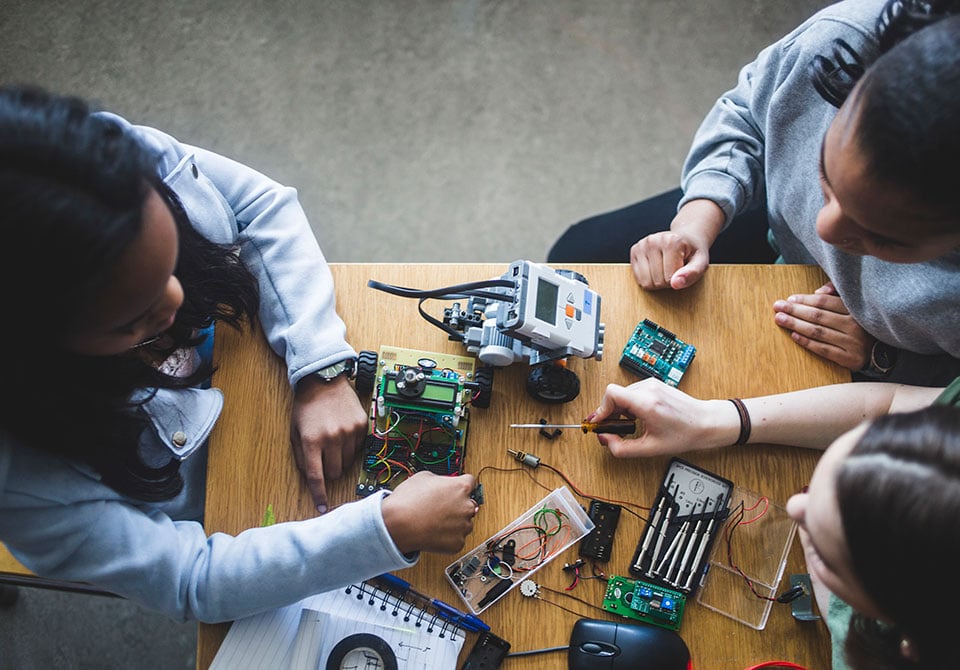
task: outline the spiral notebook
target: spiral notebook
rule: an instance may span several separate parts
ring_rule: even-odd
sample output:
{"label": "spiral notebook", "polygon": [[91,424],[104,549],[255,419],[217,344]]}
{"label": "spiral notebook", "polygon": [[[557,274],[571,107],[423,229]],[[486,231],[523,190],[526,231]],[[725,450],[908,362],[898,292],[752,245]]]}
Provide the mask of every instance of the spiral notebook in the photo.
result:
{"label": "spiral notebook", "polygon": [[339,670],[344,667],[379,668],[386,670],[455,670],[458,656],[464,644],[465,631],[426,607],[406,600],[370,584],[360,584],[312,596],[292,605],[235,621],[210,666],[211,670]]}

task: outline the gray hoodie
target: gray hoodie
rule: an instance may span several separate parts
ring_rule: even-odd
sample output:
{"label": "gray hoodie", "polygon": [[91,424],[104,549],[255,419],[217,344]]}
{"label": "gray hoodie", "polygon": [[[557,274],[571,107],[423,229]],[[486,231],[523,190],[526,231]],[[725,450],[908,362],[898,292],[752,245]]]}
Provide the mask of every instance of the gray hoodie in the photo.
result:
{"label": "gray hoodie", "polygon": [[736,87],[721,96],[698,129],[682,173],[683,201],[705,198],[720,204],[728,220],[754,203],[766,201],[770,226],[785,262],[818,264],[832,280],[850,313],[873,337],[903,350],[891,379],[926,384],[945,384],[960,373],[960,249],[933,261],[908,265],[849,255],[821,240],[815,230],[816,216],[824,201],[817,176],[821,142],[837,110],[821,98],[810,83],[809,66],[816,55],[830,55],[834,39],[841,38],[868,59],[877,53],[875,28],[884,0],[846,0],[820,11],[778,42],[764,49],[755,61],[742,68]]}

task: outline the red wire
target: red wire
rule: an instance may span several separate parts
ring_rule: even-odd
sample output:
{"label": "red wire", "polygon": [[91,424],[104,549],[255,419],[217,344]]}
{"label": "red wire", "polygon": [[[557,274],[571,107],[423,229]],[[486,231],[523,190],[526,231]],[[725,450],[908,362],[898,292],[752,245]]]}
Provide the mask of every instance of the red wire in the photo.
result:
{"label": "red wire", "polygon": [[781,668],[789,670],[809,670],[803,666],[787,661],[767,661],[765,662],[751,666],[744,670],[759,670],[765,668]]}
{"label": "red wire", "polygon": [[566,474],[555,467],[546,463],[541,462],[540,466],[544,467],[552,471],[561,477],[570,487],[576,493],[582,497],[591,498],[605,502],[617,504],[627,507],[636,507],[643,510],[649,510],[650,508],[639,504],[587,494],[579,489]]}
{"label": "red wire", "polygon": [[764,504],[764,508],[756,516],[749,520],[745,521],[739,521],[737,525],[747,525],[756,521],[763,517],[767,512],[769,508],[769,499],[765,496],[761,496],[755,504],[749,507],[743,507],[744,511],[753,511],[762,503]]}

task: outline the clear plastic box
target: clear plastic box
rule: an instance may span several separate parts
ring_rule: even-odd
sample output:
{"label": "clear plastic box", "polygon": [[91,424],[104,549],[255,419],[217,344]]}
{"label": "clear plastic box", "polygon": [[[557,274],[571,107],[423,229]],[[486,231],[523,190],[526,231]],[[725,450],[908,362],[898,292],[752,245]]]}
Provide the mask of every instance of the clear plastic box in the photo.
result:
{"label": "clear plastic box", "polygon": [[521,516],[483,543],[449,565],[445,571],[447,578],[472,614],[479,614],[572,545],[588,534],[595,527],[593,522],[565,486],[553,491]]}
{"label": "clear plastic box", "polygon": [[[726,524],[713,546],[707,571],[703,578],[698,600],[700,604],[757,630],[762,630],[765,626],[774,601],[755,596],[746,580],[749,579],[757,593],[766,597],[776,597],[796,531],[796,523],[788,516],[785,508],[771,501],[766,496],[735,486],[730,503],[731,516],[743,500],[745,513],[743,521],[733,532],[730,548],[734,564],[740,568],[742,576],[731,566],[727,538],[728,528]],[[749,546],[750,552],[743,550]]]}

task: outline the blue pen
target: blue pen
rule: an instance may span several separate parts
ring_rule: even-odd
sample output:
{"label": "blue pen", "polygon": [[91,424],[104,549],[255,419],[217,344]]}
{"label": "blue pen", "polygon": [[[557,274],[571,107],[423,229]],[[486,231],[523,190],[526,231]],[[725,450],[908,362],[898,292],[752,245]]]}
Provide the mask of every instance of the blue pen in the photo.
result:
{"label": "blue pen", "polygon": [[429,604],[435,609],[438,616],[458,625],[468,631],[473,632],[489,631],[490,627],[477,617],[463,612],[437,599],[429,597],[413,589],[409,583],[393,574],[386,573],[378,576],[376,580],[402,597],[408,595]]}
{"label": "blue pen", "polygon": [[473,632],[489,631],[490,627],[477,617],[473,615],[462,612],[439,600],[431,598],[430,602],[439,613],[467,630]]}

